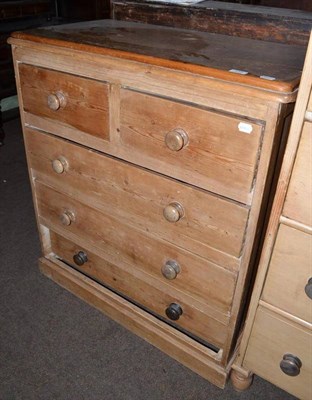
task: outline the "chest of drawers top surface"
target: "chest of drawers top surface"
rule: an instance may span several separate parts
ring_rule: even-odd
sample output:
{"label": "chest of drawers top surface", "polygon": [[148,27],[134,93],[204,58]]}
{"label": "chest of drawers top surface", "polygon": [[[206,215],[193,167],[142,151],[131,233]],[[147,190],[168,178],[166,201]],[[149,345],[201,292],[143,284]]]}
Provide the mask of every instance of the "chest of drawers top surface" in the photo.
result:
{"label": "chest of drawers top surface", "polygon": [[152,64],[201,74],[258,87],[285,92],[292,92],[298,85],[304,60],[305,46],[287,45],[218,34],[166,27],[148,24],[109,20],[102,20],[55,26],[13,33],[13,37],[42,43],[51,44],[74,50],[81,50],[93,53],[109,55],[132,60],[141,61]]}

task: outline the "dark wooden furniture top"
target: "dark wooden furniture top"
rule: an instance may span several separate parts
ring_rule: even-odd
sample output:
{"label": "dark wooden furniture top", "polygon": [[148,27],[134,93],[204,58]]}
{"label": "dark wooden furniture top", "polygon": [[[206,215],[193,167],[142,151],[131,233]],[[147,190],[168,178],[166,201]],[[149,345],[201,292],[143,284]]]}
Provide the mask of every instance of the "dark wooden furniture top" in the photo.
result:
{"label": "dark wooden furniture top", "polygon": [[282,92],[293,92],[299,84],[305,52],[305,46],[289,45],[228,36],[219,34],[135,23],[123,21],[103,20],[49,27],[45,27],[13,34],[14,38],[39,42],[92,53],[103,54],[180,70],[198,73],[215,78],[238,82],[242,84]]}
{"label": "dark wooden furniture top", "polygon": [[155,1],[154,2],[141,0],[137,1],[113,0],[112,5],[112,18],[119,20],[123,20],[156,24],[180,28],[193,29],[256,39],[290,44],[307,45],[312,24],[312,13],[304,11],[284,9],[251,5],[228,3],[217,1],[204,1],[198,4],[188,5],[167,4]]}

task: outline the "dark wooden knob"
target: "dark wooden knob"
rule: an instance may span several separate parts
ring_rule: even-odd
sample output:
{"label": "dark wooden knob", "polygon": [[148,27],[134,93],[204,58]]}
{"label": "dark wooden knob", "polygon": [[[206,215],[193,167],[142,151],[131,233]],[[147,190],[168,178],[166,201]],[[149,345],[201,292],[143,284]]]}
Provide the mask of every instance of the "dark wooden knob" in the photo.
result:
{"label": "dark wooden knob", "polygon": [[73,258],[74,261],[76,265],[81,266],[88,261],[88,259],[87,255],[84,251],[80,251],[74,255]]}
{"label": "dark wooden knob", "polygon": [[311,299],[312,299],[312,278],[309,278],[308,282],[305,287],[305,292],[307,296]]}
{"label": "dark wooden knob", "polygon": [[168,148],[173,151],[179,151],[185,147],[188,142],[188,137],[185,131],[181,129],[174,129],[166,134],[165,139],[165,143]]}
{"label": "dark wooden knob", "polygon": [[167,308],[166,311],[165,311],[168,318],[175,321],[178,320],[183,313],[183,311],[180,305],[175,303],[171,303]]}
{"label": "dark wooden knob", "polygon": [[176,202],[172,202],[165,207],[163,211],[163,214],[165,218],[168,222],[176,222],[180,220],[184,215],[184,210],[181,204],[180,204]]}
{"label": "dark wooden knob", "polygon": [[169,280],[172,280],[176,278],[180,271],[180,267],[178,263],[174,260],[169,260],[163,265],[162,270],[161,270],[164,277]]}
{"label": "dark wooden knob", "polygon": [[281,369],[286,375],[291,376],[295,376],[299,375],[302,364],[301,360],[297,357],[291,354],[285,354],[283,357],[282,361],[280,363],[280,367]]}

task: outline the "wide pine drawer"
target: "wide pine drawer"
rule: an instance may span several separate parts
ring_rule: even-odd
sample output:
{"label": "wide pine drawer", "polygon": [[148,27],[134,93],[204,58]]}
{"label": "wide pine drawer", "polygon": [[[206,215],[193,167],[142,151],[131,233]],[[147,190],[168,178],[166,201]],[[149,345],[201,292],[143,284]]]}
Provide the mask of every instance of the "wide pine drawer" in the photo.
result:
{"label": "wide pine drawer", "polygon": [[241,254],[249,212],[248,208],[203,191],[164,177],[132,165],[49,135],[35,131],[25,130],[30,166],[35,177],[75,197],[84,198],[85,202],[92,204],[106,213],[128,224],[213,261],[231,270],[238,269],[238,259]]}
{"label": "wide pine drawer", "polygon": [[137,160],[139,164],[160,172],[246,204],[250,204],[252,195],[253,184],[257,166],[261,141],[262,126],[253,122],[235,117],[220,114],[197,107],[133,91],[122,89],[120,107],[120,137],[121,145],[127,149],[131,160]]}
{"label": "wide pine drawer", "polygon": [[[20,64],[19,69],[21,88],[23,100],[23,107],[25,111],[37,116],[47,118],[53,120],[55,124],[61,124],[78,130],[104,140],[109,140],[109,84],[69,74],[37,67],[25,64]],[[57,125],[54,128],[57,134]]]}
{"label": "wide pine drawer", "polygon": [[[159,239],[153,237],[141,231],[128,226],[121,221],[88,206],[75,199],[37,182],[36,191],[38,210],[41,222],[52,229],[61,230],[66,235],[74,235],[90,245],[95,247],[105,255],[106,259],[115,264],[130,265],[153,277],[166,287],[168,292],[172,290],[180,291],[182,295],[191,297],[205,308],[207,312],[223,321],[227,321],[230,313],[232,300],[236,282],[236,275],[214,264]],[[178,264],[179,270],[175,275],[173,270],[174,263]]]}
{"label": "wide pine drawer", "polygon": [[[174,289],[168,290],[167,286],[163,285],[152,277],[142,273],[131,264],[115,264],[89,250],[88,245],[81,246],[74,242],[67,239],[63,236],[58,235],[51,231],[51,247],[55,256],[78,269],[82,272],[113,290],[165,319],[180,328],[218,348],[222,348],[226,339],[227,331],[226,324],[216,320],[204,312],[203,308],[197,306],[195,301],[188,301],[189,299]],[[83,262],[75,262],[73,257],[84,254]]]}

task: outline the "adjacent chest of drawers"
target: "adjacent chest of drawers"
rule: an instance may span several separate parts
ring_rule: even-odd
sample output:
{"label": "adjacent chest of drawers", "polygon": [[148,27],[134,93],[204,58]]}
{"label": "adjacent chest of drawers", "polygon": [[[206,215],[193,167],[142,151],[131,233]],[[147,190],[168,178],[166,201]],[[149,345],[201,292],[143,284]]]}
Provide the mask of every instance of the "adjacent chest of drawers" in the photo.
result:
{"label": "adjacent chest of drawers", "polygon": [[307,400],[312,398],[312,248],[312,88],[312,41],[307,53],[306,62],[286,149],[261,258],[255,287],[237,364],[261,376],[302,399]]}
{"label": "adjacent chest of drawers", "polygon": [[[235,351],[263,218],[279,145],[291,111],[304,53],[301,48],[275,45],[273,61],[264,50],[272,44],[253,42],[249,45],[240,39],[124,22],[99,21],[16,34],[10,39],[13,51],[27,156],[42,247],[41,270],[57,282],[220,387],[224,386]],[[270,69],[277,77],[267,77],[260,61],[265,57],[271,62]],[[289,77],[274,58],[287,62]],[[221,43],[224,48],[224,59],[219,55]],[[251,70],[239,71],[240,64]]]}

